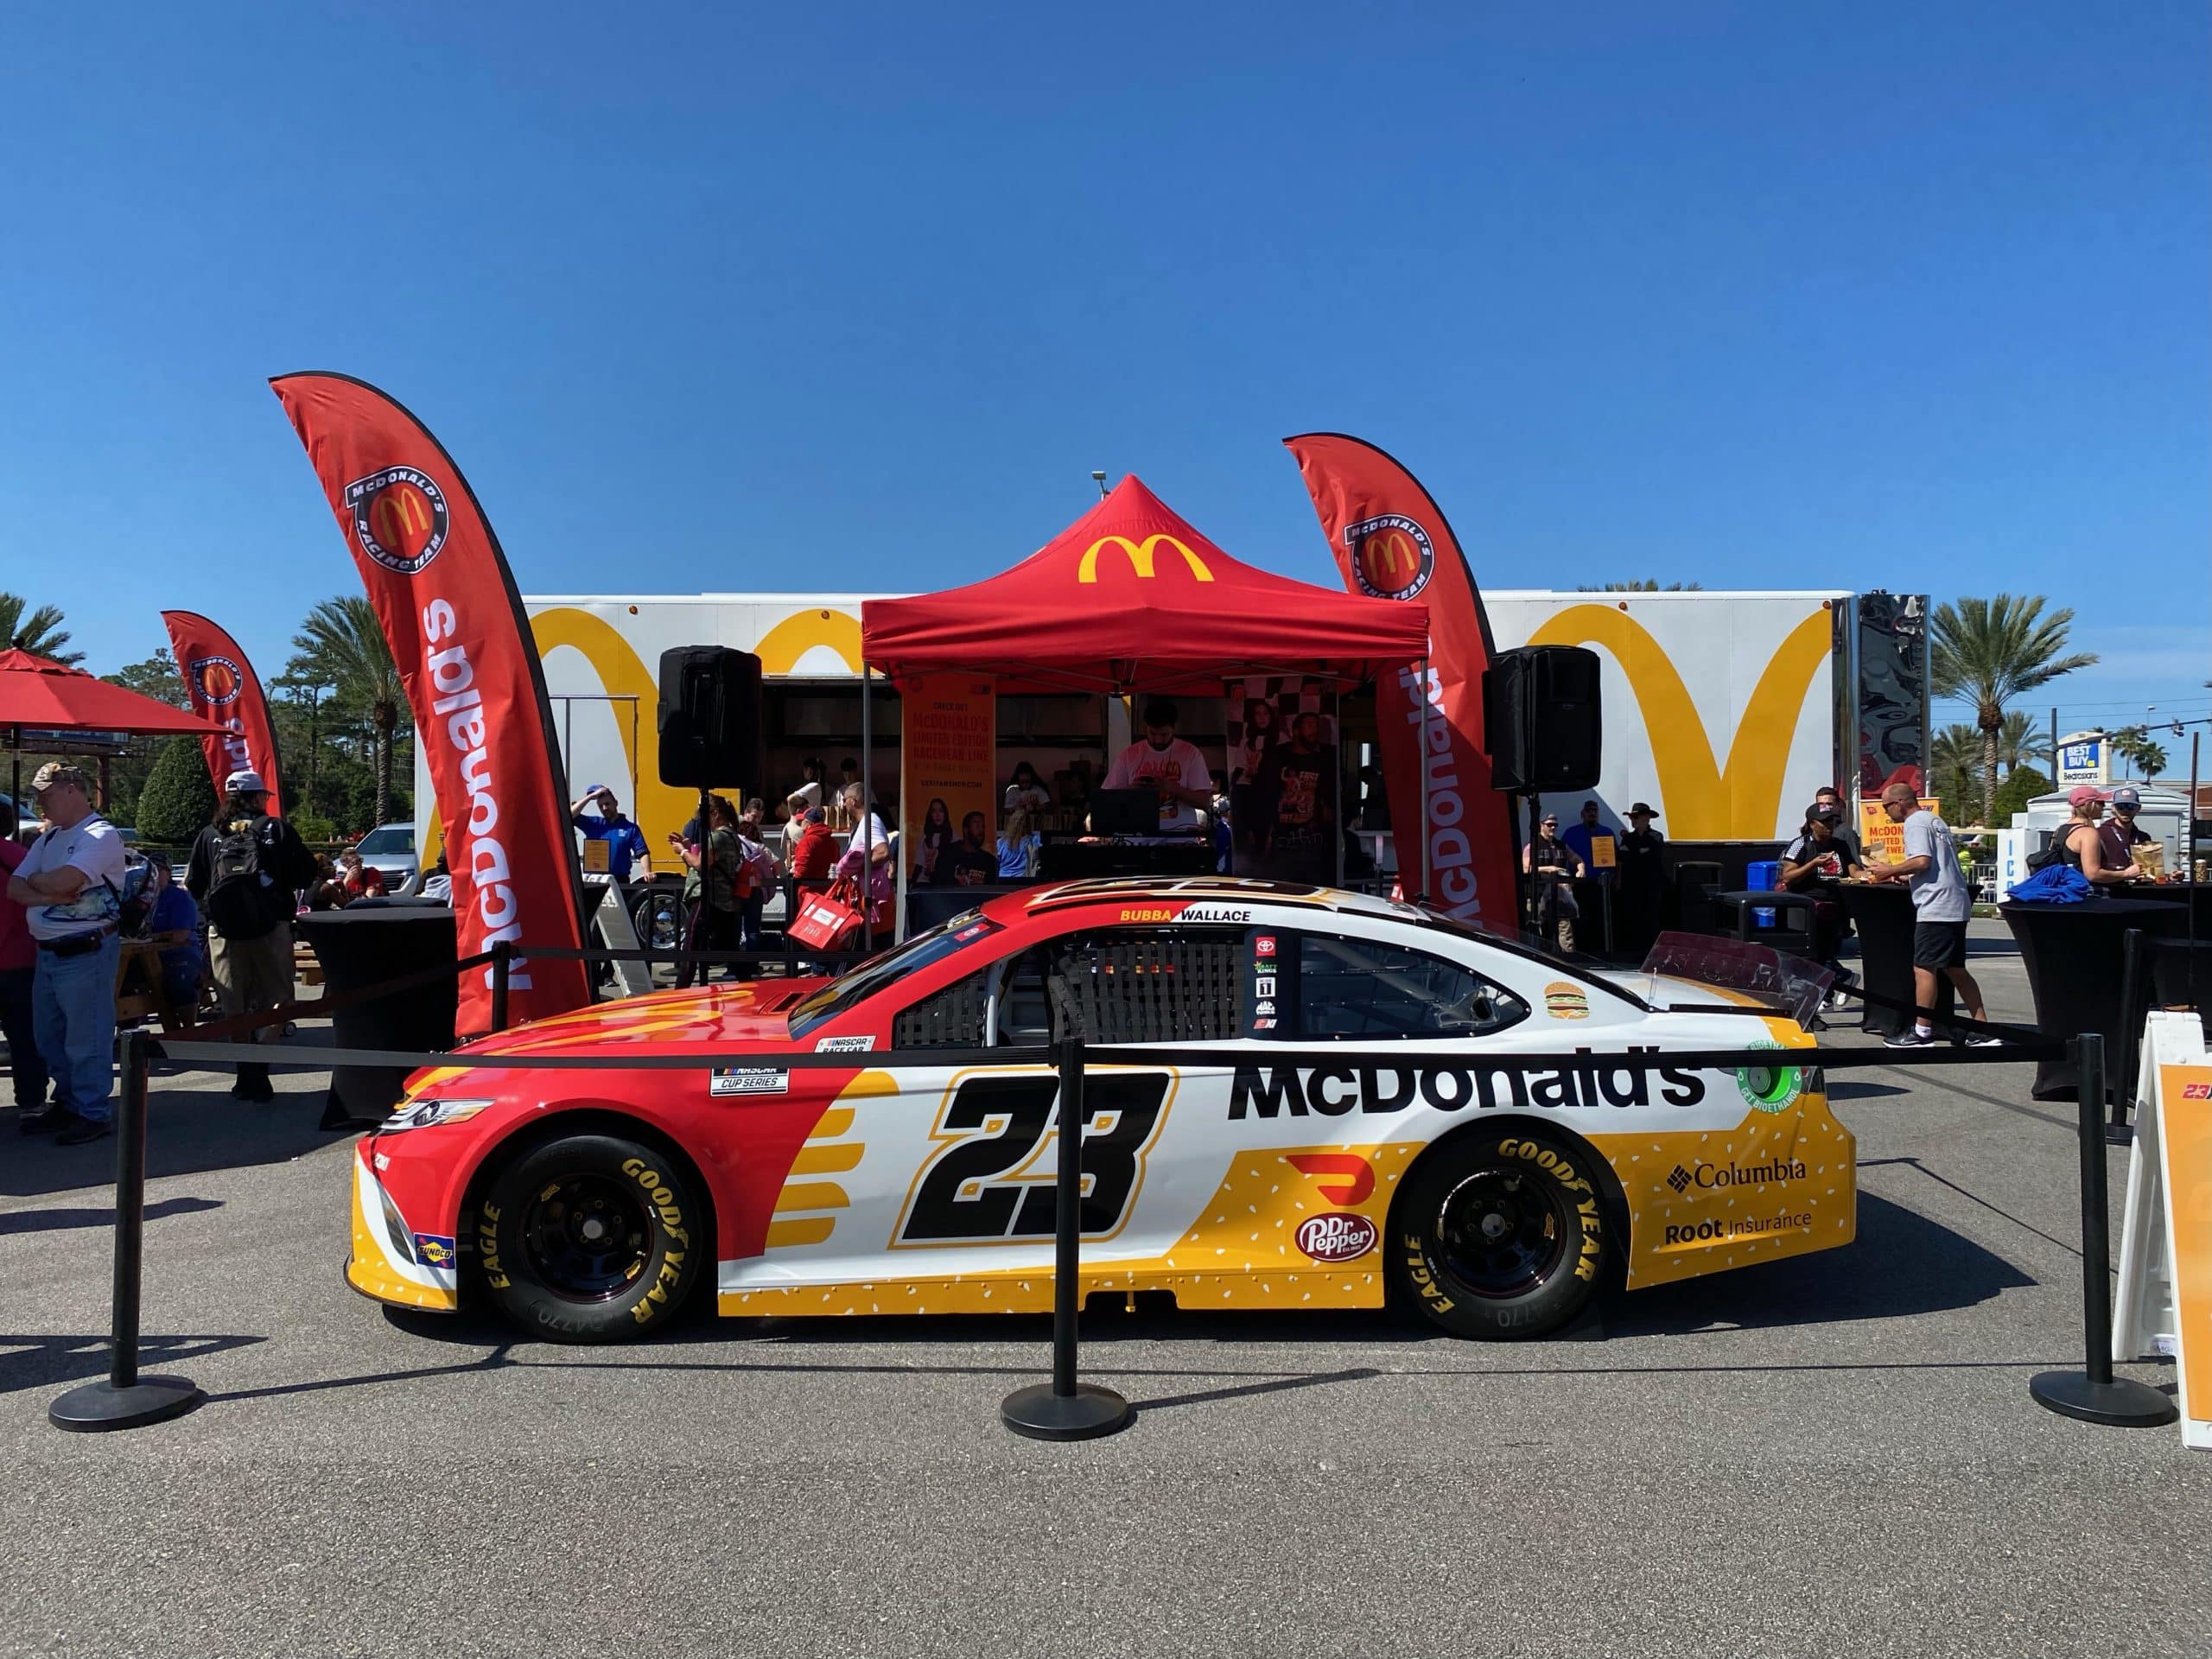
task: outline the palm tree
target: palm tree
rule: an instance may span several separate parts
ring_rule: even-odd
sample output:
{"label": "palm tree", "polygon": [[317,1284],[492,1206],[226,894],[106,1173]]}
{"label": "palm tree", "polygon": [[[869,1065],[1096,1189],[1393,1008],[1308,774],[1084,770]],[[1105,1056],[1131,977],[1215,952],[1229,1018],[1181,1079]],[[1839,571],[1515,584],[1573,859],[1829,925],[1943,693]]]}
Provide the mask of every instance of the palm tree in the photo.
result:
{"label": "palm tree", "polygon": [[299,657],[292,671],[310,671],[316,682],[334,687],[334,702],[365,715],[370,726],[375,777],[374,817],[383,823],[390,808],[394,738],[406,709],[404,689],[375,611],[365,595],[346,595],[316,605],[293,642]]}
{"label": "palm tree", "polygon": [[12,646],[71,666],[83,661],[83,653],[63,651],[71,636],[62,628],[63,614],[55,606],[41,606],[25,614],[26,601],[14,594],[0,591],[0,649]]}
{"label": "palm tree", "polygon": [[1678,582],[1662,584],[1655,579],[1637,579],[1625,582],[1612,582],[1593,585],[1578,585],[1577,592],[1618,592],[1630,593],[1649,592],[1702,591],[1701,583],[1697,582]]}
{"label": "palm tree", "polygon": [[1974,798],[1980,794],[1977,775],[1980,766],[1983,743],[1980,733],[1971,725],[1955,722],[1932,737],[1929,768],[1937,794],[1961,823],[1977,820],[1982,816]]}
{"label": "palm tree", "polygon": [[1936,695],[1972,702],[1982,741],[1983,800],[1995,799],[2004,719],[2009,702],[2074,670],[2095,664],[2094,652],[2064,653],[2073,612],[2069,607],[2044,618],[2044,598],[1999,594],[1992,600],[1967,597],[1938,606],[1931,621],[1931,680]]}
{"label": "palm tree", "polygon": [[2055,777],[2056,768],[2044,760],[2049,748],[2048,733],[2038,729],[2028,714],[2019,710],[2007,710],[1999,734],[1999,763],[2007,774],[2025,762],[2044,763]]}
{"label": "palm tree", "polygon": [[2149,739],[2145,727],[2134,726],[2109,733],[2107,741],[2113,753],[2131,765],[2144,780],[2153,779],[2166,765],[2168,757],[2164,747]]}

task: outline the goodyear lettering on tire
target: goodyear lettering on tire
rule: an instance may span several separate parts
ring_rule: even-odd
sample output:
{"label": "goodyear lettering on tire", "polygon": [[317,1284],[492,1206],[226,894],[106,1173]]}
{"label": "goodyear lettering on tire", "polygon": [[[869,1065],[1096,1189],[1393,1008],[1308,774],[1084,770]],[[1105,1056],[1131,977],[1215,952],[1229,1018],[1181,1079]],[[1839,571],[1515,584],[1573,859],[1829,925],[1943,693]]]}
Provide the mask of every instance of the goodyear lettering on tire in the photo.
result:
{"label": "goodyear lettering on tire", "polygon": [[1543,1142],[1510,1136],[1499,1142],[1499,1155],[1533,1162],[1571,1192],[1580,1195],[1576,1206],[1580,1231],[1580,1253],[1573,1271],[1579,1280],[1593,1280],[1602,1250],[1603,1213],[1592,1183],[1584,1179],[1570,1159]]}
{"label": "goodyear lettering on tire", "polygon": [[496,1205],[486,1203],[480,1207],[478,1224],[478,1252],[480,1262],[487,1286],[496,1289],[508,1288],[512,1281],[502,1268],[498,1237],[498,1225],[501,1212]]}

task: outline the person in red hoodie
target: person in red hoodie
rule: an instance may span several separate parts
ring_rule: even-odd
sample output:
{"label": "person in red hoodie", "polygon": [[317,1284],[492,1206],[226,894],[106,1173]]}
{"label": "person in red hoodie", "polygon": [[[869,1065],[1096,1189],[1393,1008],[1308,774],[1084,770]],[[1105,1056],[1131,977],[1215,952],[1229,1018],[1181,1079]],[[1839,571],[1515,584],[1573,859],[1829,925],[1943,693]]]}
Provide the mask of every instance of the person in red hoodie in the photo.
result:
{"label": "person in red hoodie", "polygon": [[789,860],[789,871],[802,891],[826,890],[839,852],[836,836],[827,826],[823,808],[810,807],[804,815],[803,828]]}
{"label": "person in red hoodie", "polygon": [[[22,1118],[44,1112],[49,1073],[35,1041],[32,998],[36,956],[24,906],[0,899],[0,1032],[8,1042],[14,1100]],[[22,862],[28,850],[16,837],[19,823],[17,810],[9,799],[0,796],[0,886]]]}

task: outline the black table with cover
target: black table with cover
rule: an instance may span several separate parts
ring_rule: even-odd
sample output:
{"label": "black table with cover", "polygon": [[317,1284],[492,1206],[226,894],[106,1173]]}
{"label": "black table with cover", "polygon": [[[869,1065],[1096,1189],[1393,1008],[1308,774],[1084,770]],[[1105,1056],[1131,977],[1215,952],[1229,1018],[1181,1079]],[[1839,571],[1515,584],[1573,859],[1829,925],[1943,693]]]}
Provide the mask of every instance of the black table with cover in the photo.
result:
{"label": "black table with cover", "polygon": [[[1859,989],[1910,1006],[1916,1001],[1912,954],[1915,911],[1906,882],[1878,884],[1843,880],[1832,885],[1832,893],[1851,919],[1859,944]],[[1878,1006],[1870,1001],[1863,1005],[1861,1029],[1887,1036],[1903,1032],[1912,1021],[1903,1009]],[[1955,991],[1948,976],[1938,975],[1937,1014],[1948,1014],[1955,1010]]]}
{"label": "black table with cover", "polygon": [[[325,996],[334,996],[456,960],[456,925],[450,906],[418,899],[362,899],[341,910],[310,912],[295,924],[323,966]],[[458,998],[458,976],[446,974],[423,985],[335,1010],[331,1018],[337,1046],[447,1051],[454,1044]],[[402,1097],[407,1068],[342,1066],[334,1069],[323,1119],[324,1127],[382,1121]]]}
{"label": "black table with cover", "polygon": [[[2069,906],[2006,902],[1998,906],[2020,950],[2034,1001],[2038,1028],[2046,1036],[2068,1039],[2090,1031],[2106,1036],[2107,1088],[2129,1086],[2116,1075],[2123,1049],[2122,964],[2125,934],[2133,928],[2158,938],[2182,938],[2189,923],[2188,888],[2145,887],[2120,896],[2101,893]],[[2075,1100],[2078,1081],[2071,1058],[2039,1063],[2032,1094],[2038,1100]],[[2162,901],[2155,896],[2163,892],[2175,896]]]}

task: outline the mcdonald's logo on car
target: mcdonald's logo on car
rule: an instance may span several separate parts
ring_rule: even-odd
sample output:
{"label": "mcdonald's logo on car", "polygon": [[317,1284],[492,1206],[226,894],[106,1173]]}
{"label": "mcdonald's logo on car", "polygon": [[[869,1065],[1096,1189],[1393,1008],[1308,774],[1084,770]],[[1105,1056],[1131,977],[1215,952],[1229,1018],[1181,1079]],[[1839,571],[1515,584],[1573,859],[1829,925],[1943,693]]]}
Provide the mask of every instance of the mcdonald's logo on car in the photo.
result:
{"label": "mcdonald's logo on car", "polygon": [[1156,552],[1163,545],[1180,554],[1195,581],[1211,583],[1215,578],[1204,560],[1180,539],[1170,534],[1158,533],[1148,536],[1140,544],[1120,534],[1109,535],[1093,543],[1080,558],[1077,581],[1084,585],[1096,582],[1100,550],[1116,546],[1128,556],[1135,577],[1150,580],[1154,575]]}
{"label": "mcdonald's logo on car", "polygon": [[1360,590],[1368,596],[1402,601],[1415,598],[1425,588],[1434,569],[1434,553],[1432,540],[1424,527],[1410,518],[1393,513],[1348,524],[1343,532],[1353,576]]}

